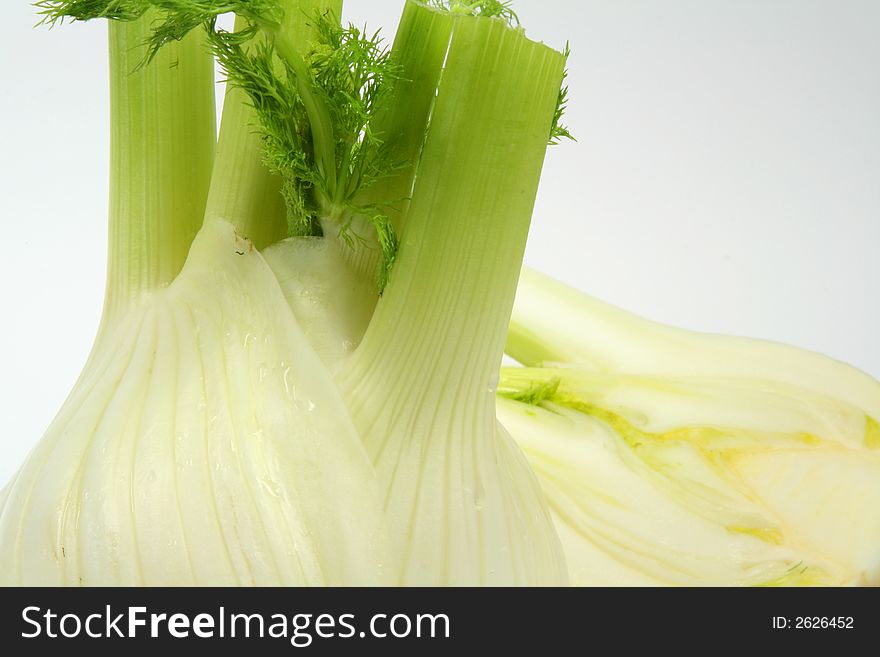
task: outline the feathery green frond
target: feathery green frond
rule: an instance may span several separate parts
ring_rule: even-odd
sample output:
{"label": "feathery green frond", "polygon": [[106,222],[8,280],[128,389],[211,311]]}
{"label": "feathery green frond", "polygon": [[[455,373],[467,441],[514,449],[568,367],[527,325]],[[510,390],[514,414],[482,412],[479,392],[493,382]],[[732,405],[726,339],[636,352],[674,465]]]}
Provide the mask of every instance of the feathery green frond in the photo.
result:
{"label": "feathery green frond", "polygon": [[151,9],[156,10],[157,14],[149,44],[148,61],[154,57],[159,48],[171,41],[178,41],[195,28],[213,22],[219,15],[234,12],[248,19],[252,24],[264,26],[279,26],[282,14],[278,0],[41,0],[36,3],[44,23],[53,24],[66,20],[81,21],[103,18],[111,20],[130,21],[138,19]]}
{"label": "feathery green frond", "polygon": [[100,18],[106,18],[111,20],[132,21],[141,17],[149,8],[151,4],[148,0],[40,0],[34,4],[42,18],[42,23],[52,25],[68,20],[73,21],[85,21]]}
{"label": "feathery green frond", "polygon": [[429,6],[445,10],[454,14],[475,15],[493,18],[500,18],[506,21],[510,26],[520,26],[518,17],[511,7],[512,2],[505,0],[430,0]]}
{"label": "feathery green frond", "polygon": [[[563,73],[563,82],[560,88],[557,104],[550,132],[549,145],[557,145],[564,139],[576,141],[569,128],[561,122],[567,109],[569,87],[565,82],[568,76],[567,66]],[[567,61],[571,51],[570,44],[566,43],[563,53]]]}
{"label": "feathery green frond", "polygon": [[[362,216],[374,227],[382,258],[378,287],[384,287],[398,246],[390,221],[377,204],[360,208],[354,200],[357,194],[378,180],[394,172],[399,165],[389,156],[384,140],[371,129],[371,122],[398,73],[378,34],[352,27],[341,28],[334,16],[316,15],[317,42],[303,55],[285,43],[283,54],[278,47],[283,35],[276,34],[245,49],[251,34],[229,33],[210,23],[210,43],[230,82],[245,91],[259,116],[267,166],[284,179],[283,191],[288,209],[290,235],[320,234],[320,219],[336,221],[342,240],[360,238],[351,234],[351,216]],[[314,129],[319,123],[325,128],[319,136]]]}

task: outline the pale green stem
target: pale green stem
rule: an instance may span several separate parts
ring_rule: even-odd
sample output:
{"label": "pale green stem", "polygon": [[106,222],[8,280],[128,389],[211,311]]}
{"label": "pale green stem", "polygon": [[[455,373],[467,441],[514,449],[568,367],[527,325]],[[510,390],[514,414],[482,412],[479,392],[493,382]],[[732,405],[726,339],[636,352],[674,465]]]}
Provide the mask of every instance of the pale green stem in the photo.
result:
{"label": "pale green stem", "polygon": [[248,238],[259,248],[263,248],[287,236],[286,208],[281,191],[281,179],[270,173],[263,162],[262,151],[263,147],[255,113],[243,91],[230,85],[226,92],[216,156],[205,215],[206,220],[220,218],[231,223],[240,234]]}
{"label": "pale green stem", "polygon": [[137,21],[128,23],[111,21],[109,27],[110,59],[111,142],[108,272],[105,305],[105,321],[110,320],[143,292],[168,285],[181,270],[191,243],[202,222],[211,173],[215,136],[215,116],[212,60],[206,49],[204,36],[201,30],[163,48],[151,63],[142,66],[151,19],[149,15]]}
{"label": "pale green stem", "polygon": [[[483,399],[479,406],[491,414],[493,399],[492,382],[497,375],[524,249],[565,59],[548,47],[527,40],[522,33],[492,19],[457,17],[416,178],[397,263],[364,338],[344,378],[355,407],[378,398],[413,414],[455,412],[457,398]],[[416,403],[427,398],[444,401],[443,405]]]}
{"label": "pale green stem", "polygon": [[276,51],[295,73],[299,96],[307,112],[312,136],[312,144],[318,168],[325,181],[325,187],[333,197],[336,187],[336,174],[335,139],[329,111],[323,99],[315,91],[308,68],[293,40],[285,32],[281,31],[273,34]]}
{"label": "pale green stem", "polygon": [[[427,10],[419,1],[407,0],[392,47],[392,57],[399,70],[399,78],[384,101],[370,127],[387,145],[389,159],[401,166],[393,174],[377,182],[357,196],[356,204],[365,206],[378,205],[384,209],[398,234],[402,232],[412,190],[413,180],[424,143],[428,123],[436,96],[436,92],[453,29],[454,17],[447,12]],[[344,251],[355,272],[371,282],[375,280],[380,258],[380,252],[368,220],[358,221],[355,229],[365,239],[356,241]]]}
{"label": "pale green stem", "polygon": [[385,508],[401,549],[401,582],[422,584],[559,583],[566,581],[558,541],[533,476],[496,423],[494,386],[564,64],[564,57],[494,19],[456,16],[446,57],[402,235],[398,260],[361,344],[338,378],[355,426],[360,431],[386,493]]}

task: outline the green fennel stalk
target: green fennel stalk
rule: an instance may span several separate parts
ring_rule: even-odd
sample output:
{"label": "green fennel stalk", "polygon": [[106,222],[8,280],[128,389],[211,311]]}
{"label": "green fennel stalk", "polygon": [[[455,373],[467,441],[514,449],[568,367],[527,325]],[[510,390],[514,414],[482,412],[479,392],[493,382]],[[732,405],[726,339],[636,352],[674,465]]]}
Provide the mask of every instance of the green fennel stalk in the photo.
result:
{"label": "green fennel stalk", "polygon": [[[450,41],[425,61],[430,65],[446,56],[401,236],[400,256],[361,345],[340,375],[344,395],[387,489],[387,504],[392,524],[408,528],[404,559],[405,581],[430,584],[515,581],[530,583],[565,581],[553,533],[543,529],[545,511],[531,487],[531,475],[494,417],[494,388],[544,155],[565,64],[564,56],[494,19],[438,13],[431,20],[449,22]],[[534,563],[532,571],[514,571],[521,563]],[[427,566],[437,562],[445,564],[440,574]],[[437,517],[446,518],[447,526],[437,527]]]}
{"label": "green fennel stalk", "polygon": [[145,291],[169,284],[180,271],[193,238],[201,225],[212,168],[215,135],[213,69],[211,58],[206,51],[204,35],[194,33],[158,54],[151,66],[139,67],[145,54],[144,43],[150,32],[149,18],[133,23],[111,22],[110,27],[111,136],[109,246],[106,314],[115,315],[129,302]]}

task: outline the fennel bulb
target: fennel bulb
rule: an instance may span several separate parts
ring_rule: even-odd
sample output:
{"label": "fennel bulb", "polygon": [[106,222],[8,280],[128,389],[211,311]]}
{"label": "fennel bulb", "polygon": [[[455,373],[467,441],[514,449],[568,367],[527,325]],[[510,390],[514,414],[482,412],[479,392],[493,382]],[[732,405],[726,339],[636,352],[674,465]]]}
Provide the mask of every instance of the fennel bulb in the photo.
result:
{"label": "fennel bulb", "polygon": [[85,370],[50,428],[10,485],[0,521],[0,584],[81,585],[261,585],[378,584],[391,582],[377,478],[335,386],[306,341],[270,268],[256,250],[227,224],[215,220],[205,225],[196,237],[183,270],[168,287],[144,295],[113,323],[106,325]]}
{"label": "fennel bulb", "polygon": [[[508,3],[408,0],[391,50],[377,36],[338,23],[340,0],[121,0],[42,0],[48,20],[110,18],[112,144],[110,242],[105,313],[91,358],[55,422],[0,497],[0,584],[502,585],[619,584],[759,585],[876,583],[880,574],[880,383],[840,363],[782,345],[690,333],[644,321],[520,268],[546,147],[564,137],[565,53],[527,39]],[[231,81],[215,153],[211,53]],[[238,13],[234,34],[217,27],[216,16],[231,9]],[[499,370],[506,338],[508,352],[526,366]]]}
{"label": "fennel bulb", "polygon": [[859,585],[880,583],[880,395],[880,383],[853,368],[820,355],[773,343],[693,333],[643,320],[526,269],[520,281],[507,351],[532,368],[509,368],[502,371],[499,417],[525,451],[544,487],[566,552],[572,583],[584,585]]}
{"label": "fennel bulb", "polygon": [[[7,584],[349,584],[563,584],[567,579],[564,555],[538,483],[519,449],[495,420],[495,382],[546,146],[560,135],[565,55],[526,38],[523,31],[484,7],[407,2],[394,48],[385,52],[376,36],[338,25],[339,2],[332,0],[241,2],[45,0],[48,20],[110,18],[113,122],[109,278],[104,319],[91,357],[70,398],[7,490],[0,509],[0,564]],[[233,82],[213,162],[211,77],[207,44]],[[215,18],[231,8],[238,10],[238,33],[218,29]]]}

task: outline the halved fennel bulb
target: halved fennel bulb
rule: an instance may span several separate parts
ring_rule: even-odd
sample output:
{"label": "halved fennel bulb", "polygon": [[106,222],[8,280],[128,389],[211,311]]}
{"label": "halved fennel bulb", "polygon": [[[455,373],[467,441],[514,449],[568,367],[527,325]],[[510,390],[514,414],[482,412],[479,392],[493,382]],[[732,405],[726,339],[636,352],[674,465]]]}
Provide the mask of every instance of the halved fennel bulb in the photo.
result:
{"label": "halved fennel bulb", "polygon": [[61,585],[383,584],[392,581],[383,515],[372,465],[332,379],[303,334],[271,269],[260,255],[224,221],[210,221],[198,233],[182,272],[167,288],[146,293],[114,322],[105,324],[83,373],[54,422],[7,488],[0,510],[0,584]]}
{"label": "halved fennel bulb", "polygon": [[[526,453],[548,497],[574,584],[701,585],[879,584],[880,578],[880,427],[876,420],[880,406],[880,384],[857,370],[817,354],[767,342],[697,334],[651,323],[528,271],[521,280],[508,350],[531,366],[555,361],[557,367],[504,369],[501,379],[499,417]],[[567,319],[548,326],[546,317]]]}

